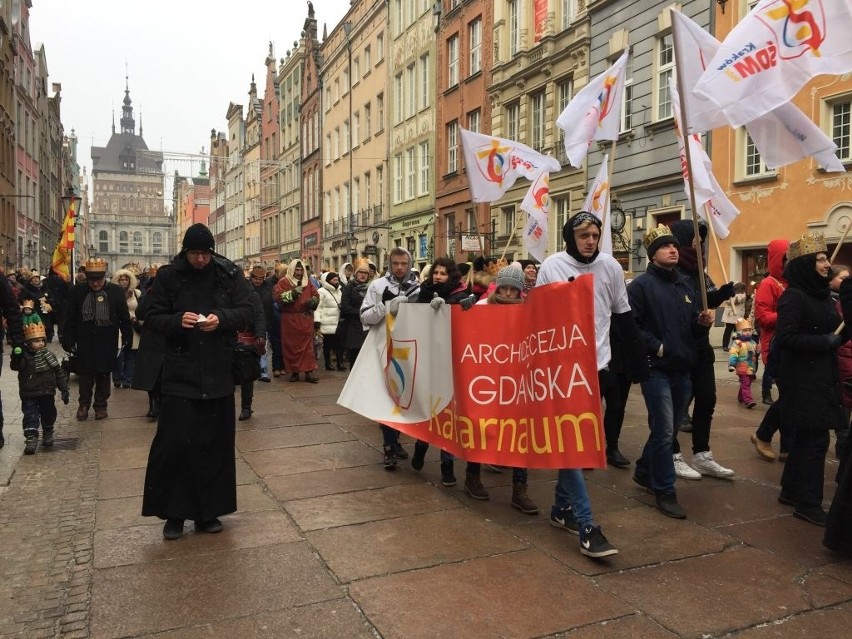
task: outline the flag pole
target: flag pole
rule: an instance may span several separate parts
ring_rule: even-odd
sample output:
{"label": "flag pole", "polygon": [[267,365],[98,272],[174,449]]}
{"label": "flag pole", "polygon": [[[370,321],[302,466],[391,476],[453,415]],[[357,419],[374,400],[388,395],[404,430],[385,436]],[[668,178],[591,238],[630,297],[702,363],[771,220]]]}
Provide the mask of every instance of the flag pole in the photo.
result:
{"label": "flag pole", "polygon": [[505,255],[509,247],[512,243],[516,232],[517,224],[517,220],[516,220],[508,240],[504,247],[498,262],[503,262],[505,259]]}
{"label": "flag pole", "polygon": [[[687,177],[689,196],[693,225],[693,237],[700,239],[700,234],[693,177],[691,152],[687,122],[687,116],[685,96],[680,87],[685,86],[682,79],[683,64],[679,64],[680,61],[676,59],[675,63],[681,116],[681,131],[684,141],[685,158],[687,167]],[[707,310],[708,307],[703,255],[700,247],[696,250],[698,273],[698,279],[702,306],[702,310]],[[672,33],[675,56],[678,50],[678,36],[677,31],[673,24]],[[676,128],[679,123],[675,122]]]}
{"label": "flag pole", "polygon": [[852,222],[847,222],[846,227],[841,238],[836,247],[830,259],[830,262],[833,263],[837,257],[839,253],[840,249],[846,240],[847,237],[852,226]]}
{"label": "flag pole", "polygon": [[[722,256],[715,231],[713,226],[711,217],[712,213],[709,209],[709,207],[706,203],[704,206],[705,216],[707,220],[708,232],[711,237],[711,241],[715,250],[722,274],[723,282],[728,282],[729,280],[725,265]],[[735,305],[731,298],[730,298],[724,302],[728,305],[732,312],[735,312]]]}
{"label": "flag pole", "polygon": [[[614,164],[616,154],[617,140],[611,141],[611,146],[609,158],[608,175],[607,200],[607,204],[611,204],[612,185]],[[608,219],[608,214],[610,207],[605,205],[602,218],[602,228],[605,228],[606,224],[610,223]]]}

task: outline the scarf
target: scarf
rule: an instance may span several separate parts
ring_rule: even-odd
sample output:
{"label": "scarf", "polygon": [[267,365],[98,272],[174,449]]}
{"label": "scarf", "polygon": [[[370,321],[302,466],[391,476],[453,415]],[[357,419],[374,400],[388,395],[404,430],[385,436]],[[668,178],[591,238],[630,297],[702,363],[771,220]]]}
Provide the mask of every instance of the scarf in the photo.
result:
{"label": "scarf", "polygon": [[103,289],[98,291],[90,291],[83,302],[81,312],[83,322],[94,322],[96,326],[111,326],[109,305],[106,293]]}
{"label": "scarf", "polygon": [[44,347],[43,349],[33,352],[34,369],[36,373],[41,373],[46,372],[52,369],[58,369],[61,365],[53,353]]}

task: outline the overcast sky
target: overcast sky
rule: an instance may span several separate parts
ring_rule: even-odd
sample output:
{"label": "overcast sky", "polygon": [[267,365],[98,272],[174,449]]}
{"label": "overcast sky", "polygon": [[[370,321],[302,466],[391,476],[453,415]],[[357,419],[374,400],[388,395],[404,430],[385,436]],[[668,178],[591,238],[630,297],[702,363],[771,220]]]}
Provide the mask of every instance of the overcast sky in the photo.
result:
{"label": "overcast sky", "polygon": [[[91,171],[90,146],[105,146],[111,133],[113,108],[118,129],[125,86],[125,62],[128,68],[130,93],[138,133],[141,112],[144,137],[149,148],[167,151],[166,172],[196,173],[197,161],[170,159],[171,153],[198,154],[202,146],[208,151],[211,129],[226,130],[225,113],[230,102],[246,105],[252,72],[256,77],[260,98],[265,86],[265,60],[270,40],[279,61],[299,38],[307,13],[307,0],[58,0],[33,0],[30,18],[32,47],[44,43],[50,83],[62,83],[61,118],[67,134],[73,127],[79,140],[78,162]],[[350,0],[313,0],[320,39],[326,23],[329,33],[349,9]]]}

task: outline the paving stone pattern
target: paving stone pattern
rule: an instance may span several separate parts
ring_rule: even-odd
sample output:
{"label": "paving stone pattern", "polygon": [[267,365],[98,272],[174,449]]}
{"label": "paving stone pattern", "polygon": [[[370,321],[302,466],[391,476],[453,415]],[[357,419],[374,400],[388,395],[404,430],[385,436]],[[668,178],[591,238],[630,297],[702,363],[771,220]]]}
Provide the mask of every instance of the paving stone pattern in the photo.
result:
{"label": "paving stone pattern", "polygon": [[[464,463],[456,463],[459,486],[441,487],[437,449],[430,449],[424,470],[416,474],[406,462],[392,474],[381,467],[379,427],[334,403],[347,374],[320,370],[321,384],[289,383],[286,377],[256,386],[254,416],[237,427],[236,447],[239,513],[224,518],[225,531],[217,535],[195,534],[189,521],[183,539],[163,542],[161,521],[140,516],[145,459],[156,426],[145,420],[146,394],[114,388],[107,420],[76,422],[72,408],[60,405],[57,447],[23,457],[15,375],[1,376],[8,444],[0,455],[0,637],[208,639],[212,638],[491,638],[652,639],[734,637],[745,639],[844,637],[852,623],[852,563],[822,549],[820,529],[796,519],[776,501],[782,464],[760,461],[747,439],[766,408],[748,410],[736,405],[736,379],[727,373],[720,351],[717,369],[719,399],[711,442],[717,460],[738,471],[734,480],[678,481],[679,498],[690,516],[685,522],[666,518],[653,508],[653,498],[631,482],[631,471],[611,469],[586,472],[595,517],[621,553],[606,560],[594,561],[578,553],[578,538],[548,525],[555,476],[552,471],[531,470],[529,494],[543,510],[535,517],[510,509],[511,473],[482,473],[492,500],[478,503],[463,495]],[[640,390],[632,389],[622,440],[623,454],[636,460],[648,431]],[[833,495],[836,465],[830,453],[826,474],[826,501]],[[680,434],[685,457],[689,460],[689,434]]]}

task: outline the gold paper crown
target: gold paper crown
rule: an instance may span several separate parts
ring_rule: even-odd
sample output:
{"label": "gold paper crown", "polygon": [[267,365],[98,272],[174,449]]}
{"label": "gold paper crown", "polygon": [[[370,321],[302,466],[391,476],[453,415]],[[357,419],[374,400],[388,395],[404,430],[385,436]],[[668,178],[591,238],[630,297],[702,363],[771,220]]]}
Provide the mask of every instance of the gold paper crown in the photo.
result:
{"label": "gold paper crown", "polygon": [[661,237],[668,236],[673,237],[673,233],[669,227],[663,224],[659,224],[656,228],[649,229],[646,233],[643,239],[643,243],[646,250],[656,240]]}
{"label": "gold paper crown", "polygon": [[21,303],[21,307],[23,308],[27,308],[34,309],[35,305],[35,300],[30,298],[31,299],[26,299]]}
{"label": "gold paper crown", "polygon": [[736,330],[739,331],[748,330],[752,330],[753,326],[749,320],[745,318],[741,318],[736,321]]}
{"label": "gold paper crown", "polygon": [[804,234],[800,239],[790,243],[787,253],[787,257],[788,261],[807,255],[819,253],[827,253],[827,249],[824,236],[818,233],[814,233],[811,235]]}
{"label": "gold paper crown", "polygon": [[25,325],[23,328],[24,340],[29,341],[35,339],[47,337],[44,324],[38,322],[34,322]]}
{"label": "gold paper crown", "polygon": [[105,260],[101,258],[91,258],[86,261],[85,266],[85,270],[87,274],[92,273],[106,273],[107,269],[107,264]]}

